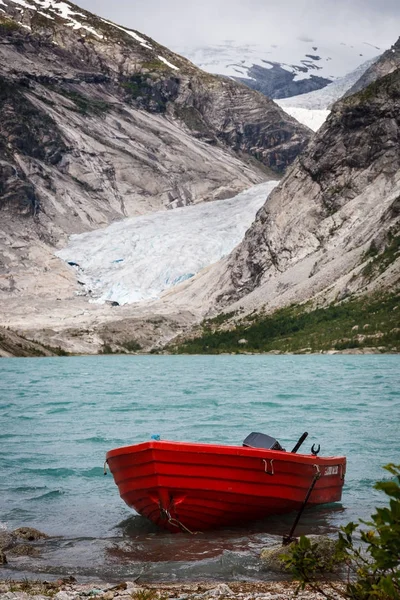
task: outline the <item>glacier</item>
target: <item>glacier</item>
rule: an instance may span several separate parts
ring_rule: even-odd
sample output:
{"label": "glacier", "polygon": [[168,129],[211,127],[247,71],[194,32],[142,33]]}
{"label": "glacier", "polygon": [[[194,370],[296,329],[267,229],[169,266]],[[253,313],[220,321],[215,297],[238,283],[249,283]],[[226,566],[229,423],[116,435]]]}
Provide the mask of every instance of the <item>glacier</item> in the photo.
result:
{"label": "glacier", "polygon": [[67,262],[76,272],[82,291],[78,293],[87,295],[93,303],[115,302],[122,305],[159,298],[164,291],[193,276],[202,269],[216,262],[230,252],[241,240],[268,196],[279,181],[270,181],[256,185],[232,198],[143,215],[116,222],[103,229],[70,236],[67,246],[56,252],[57,256]]}
{"label": "glacier", "polygon": [[269,69],[275,64],[293,74],[297,80],[307,78],[312,75],[321,76],[333,81],[344,76],[351,71],[359,67],[360,63],[373,58],[383,51],[378,47],[367,42],[347,44],[336,41],[327,41],[321,36],[313,36],[309,39],[300,37],[286,38],[284,42],[280,31],[279,41],[260,44],[252,42],[242,43],[231,40],[224,40],[217,44],[205,46],[190,46],[172,45],[171,48],[207,72],[232,77],[249,77],[249,69],[254,65]]}
{"label": "glacier", "polygon": [[304,94],[287,98],[274,100],[285,112],[314,131],[318,131],[328,117],[330,113],[331,106],[338,100],[343,97],[348,90],[359,80],[364,73],[372,64],[378,60],[379,56],[374,57],[360,65],[354,70],[321,89]]}

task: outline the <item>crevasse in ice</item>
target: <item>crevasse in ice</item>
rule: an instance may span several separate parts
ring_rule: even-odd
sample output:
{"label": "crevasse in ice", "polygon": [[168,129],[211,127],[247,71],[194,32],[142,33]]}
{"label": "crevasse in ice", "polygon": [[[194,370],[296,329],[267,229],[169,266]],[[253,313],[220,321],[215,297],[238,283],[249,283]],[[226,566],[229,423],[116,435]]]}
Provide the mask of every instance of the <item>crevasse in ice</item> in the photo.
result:
{"label": "crevasse in ice", "polygon": [[116,222],[104,229],[71,236],[66,248],[57,252],[57,256],[73,264],[86,291],[95,302],[117,301],[121,305],[158,298],[163,291],[193,276],[203,268],[217,261],[228,253],[238,244],[253,221],[257,211],[263,204],[277,182],[271,181],[254,186],[230,199],[211,202],[149,214]]}

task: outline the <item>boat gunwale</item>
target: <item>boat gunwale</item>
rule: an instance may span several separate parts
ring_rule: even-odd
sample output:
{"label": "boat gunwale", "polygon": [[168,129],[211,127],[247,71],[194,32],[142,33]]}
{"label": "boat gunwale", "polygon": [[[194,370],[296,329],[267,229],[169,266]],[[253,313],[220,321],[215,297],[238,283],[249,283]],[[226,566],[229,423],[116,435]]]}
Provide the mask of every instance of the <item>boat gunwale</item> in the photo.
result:
{"label": "boat gunwale", "polygon": [[264,458],[280,460],[288,462],[322,465],[326,465],[338,463],[346,464],[346,457],[342,455],[336,456],[317,456],[310,454],[293,453],[289,451],[276,450],[243,446],[233,446],[227,445],[196,442],[183,442],[164,440],[150,440],[140,443],[119,447],[108,451],[106,455],[106,460],[120,456],[125,455],[133,454],[150,450],[167,451],[184,451],[207,455],[214,454],[247,457]]}

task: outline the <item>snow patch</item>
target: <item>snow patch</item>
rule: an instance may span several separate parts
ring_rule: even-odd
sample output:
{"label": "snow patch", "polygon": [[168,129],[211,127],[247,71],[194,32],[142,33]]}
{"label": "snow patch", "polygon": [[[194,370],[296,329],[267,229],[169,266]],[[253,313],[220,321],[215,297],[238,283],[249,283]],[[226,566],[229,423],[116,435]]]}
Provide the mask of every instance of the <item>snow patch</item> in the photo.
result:
{"label": "snow patch", "polygon": [[50,19],[55,19],[47,13],[38,10],[38,6],[45,10],[50,11],[55,15],[65,20],[70,21],[67,25],[75,30],[84,29],[93,35],[97,36],[99,39],[103,39],[103,36],[97,32],[94,28],[78,21],[74,17],[81,17],[86,19],[85,15],[81,13],[72,10],[70,6],[64,2],[57,2],[54,0],[34,0],[35,5],[29,4],[23,0],[9,0],[12,2],[26,8],[36,10],[40,14]]}
{"label": "snow patch", "polygon": [[64,2],[57,2],[54,0],[35,0],[36,3],[40,5],[44,9],[49,9],[59,14],[60,17],[66,20],[70,19],[72,15],[75,16],[79,16],[85,18],[85,15],[72,10],[70,6]]}
{"label": "snow patch", "polygon": [[147,48],[152,50],[153,49],[151,45],[149,45],[147,41],[133,31],[128,29],[126,29],[111,22],[107,20],[103,19],[100,19],[104,22],[122,31],[130,36],[137,41],[139,41],[141,45]]}
{"label": "snow patch", "polygon": [[23,0],[9,0],[12,2],[19,5],[29,9],[37,10],[37,7],[33,5],[29,4]]}
{"label": "snow patch", "polygon": [[171,63],[166,59],[163,57],[159,55],[158,54],[158,59],[162,61],[164,63],[171,68],[176,69],[174,70],[179,70],[179,67],[176,66]]}
{"label": "snow patch", "polygon": [[48,14],[41,11],[38,11],[38,15],[39,14],[49,19],[54,20],[54,17],[53,17]]}
{"label": "snow patch", "polygon": [[83,234],[72,235],[66,248],[55,254],[75,267],[86,291],[91,290],[91,300],[102,304],[107,301],[117,301],[120,305],[158,298],[163,291],[193,276],[203,268],[217,261],[230,252],[241,240],[254,219],[256,213],[278,182],[274,181],[257,185],[231,199],[212,202],[131,218],[112,224],[106,228]]}
{"label": "snow patch", "polygon": [[100,38],[98,39],[103,39],[103,36],[96,31],[93,27],[86,25],[80,23],[74,20],[66,25],[70,27],[75,30],[84,29],[88,31],[92,34]]}

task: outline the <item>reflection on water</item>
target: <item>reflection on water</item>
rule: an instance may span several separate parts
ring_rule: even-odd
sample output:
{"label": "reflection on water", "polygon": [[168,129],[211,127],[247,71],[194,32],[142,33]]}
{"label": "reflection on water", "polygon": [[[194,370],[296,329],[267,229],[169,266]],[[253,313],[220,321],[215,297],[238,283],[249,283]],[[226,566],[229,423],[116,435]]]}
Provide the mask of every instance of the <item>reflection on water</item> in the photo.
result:
{"label": "reflection on water", "polygon": [[[263,571],[258,558],[262,549],[280,542],[283,535],[288,534],[297,513],[292,513],[232,528],[203,532],[193,535],[182,533],[175,534],[159,529],[147,519],[134,515],[122,521],[114,527],[112,538],[54,538],[36,543],[41,557],[19,557],[17,564],[8,565],[2,572],[2,577],[34,577],[43,578],[75,575],[82,581],[96,579],[107,581],[129,580],[139,578],[146,582],[169,581],[222,580],[267,580],[276,578],[276,574]],[[296,531],[297,535],[312,533],[330,533],[336,529],[331,523],[333,514],[344,510],[340,503],[328,506],[312,508],[305,511]]]}

